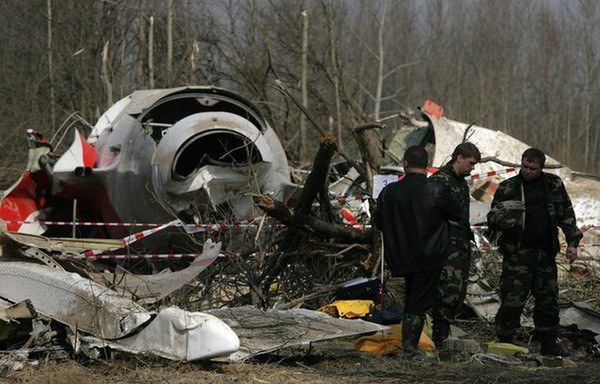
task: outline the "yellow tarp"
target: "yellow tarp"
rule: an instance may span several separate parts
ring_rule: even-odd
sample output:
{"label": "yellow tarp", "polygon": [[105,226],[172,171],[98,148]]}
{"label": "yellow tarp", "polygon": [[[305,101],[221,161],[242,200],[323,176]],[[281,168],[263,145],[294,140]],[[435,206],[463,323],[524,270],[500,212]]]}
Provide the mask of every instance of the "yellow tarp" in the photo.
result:
{"label": "yellow tarp", "polygon": [[[391,333],[387,334],[378,334],[371,336],[360,337],[355,343],[355,350],[367,352],[377,355],[385,355],[397,352],[402,346],[402,325],[390,325]],[[428,354],[432,354],[435,353],[435,346],[433,342],[426,334],[422,332],[420,337],[418,349]]]}
{"label": "yellow tarp", "polygon": [[501,355],[511,357],[517,354],[527,354],[530,352],[527,348],[509,343],[505,343],[493,341],[488,344],[487,353]]}
{"label": "yellow tarp", "polygon": [[319,310],[333,317],[355,318],[359,317],[363,317],[371,311],[374,306],[374,302],[371,300],[338,300],[330,304],[322,307]]}

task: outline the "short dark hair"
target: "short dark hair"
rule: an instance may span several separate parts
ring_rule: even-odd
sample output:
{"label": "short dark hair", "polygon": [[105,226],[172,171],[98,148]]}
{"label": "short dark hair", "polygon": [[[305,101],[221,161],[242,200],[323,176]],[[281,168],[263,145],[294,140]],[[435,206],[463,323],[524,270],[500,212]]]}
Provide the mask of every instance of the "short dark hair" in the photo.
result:
{"label": "short dark hair", "polygon": [[428,153],[423,147],[419,146],[411,146],[404,152],[403,160],[407,162],[407,167],[416,168],[427,168],[428,164]]}
{"label": "short dark hair", "polygon": [[478,163],[481,159],[481,154],[478,148],[473,143],[469,142],[464,142],[456,146],[452,155],[452,162],[456,161],[457,157],[460,155],[464,158],[474,157]]}
{"label": "short dark hair", "polygon": [[524,159],[528,161],[528,162],[539,161],[540,166],[542,167],[545,165],[546,157],[544,153],[540,149],[534,148],[527,148],[522,155],[522,160]]}

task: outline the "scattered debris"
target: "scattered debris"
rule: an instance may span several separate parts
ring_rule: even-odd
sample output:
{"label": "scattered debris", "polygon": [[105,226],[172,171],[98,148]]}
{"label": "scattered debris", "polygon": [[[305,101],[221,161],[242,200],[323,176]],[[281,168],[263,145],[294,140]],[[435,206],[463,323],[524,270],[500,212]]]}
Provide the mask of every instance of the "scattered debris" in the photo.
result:
{"label": "scattered debris", "polygon": [[326,340],[351,336],[356,336],[386,330],[387,327],[359,320],[349,320],[333,318],[321,312],[304,309],[280,310],[268,310],[264,311],[251,306],[216,309],[206,312],[219,318],[229,325],[240,338],[240,350],[228,356],[225,361],[242,361],[257,355],[274,352],[288,347],[305,348],[310,347],[311,343]]}
{"label": "scattered debris", "polygon": [[332,303],[318,309],[332,317],[336,317],[349,318],[347,319],[365,317],[373,308],[376,304],[371,300],[337,300]]}
{"label": "scattered debris", "polygon": [[527,348],[509,343],[497,342],[498,341],[493,341],[488,344],[487,351],[488,354],[492,354],[510,357],[513,357],[517,355],[525,355],[529,354],[529,349]]}
{"label": "scattered debris", "polygon": [[[394,353],[401,345],[401,326],[386,327],[372,322],[398,323],[403,315],[397,302],[382,308],[385,296],[401,296],[401,290],[386,293],[382,287],[385,276],[374,277],[381,267],[379,234],[369,226],[379,180],[396,181],[403,173],[400,160],[407,145],[423,145],[433,158],[430,174],[447,161],[453,147],[466,138],[478,145],[485,156],[469,180],[472,198],[470,221],[476,231],[474,262],[465,303],[472,309],[469,321],[492,322],[499,306],[498,285],[502,258],[485,232],[490,200],[499,182],[512,174],[526,145],[507,135],[443,118],[443,109],[428,101],[420,113],[400,113],[404,125],[395,131],[380,123],[369,123],[353,128],[362,164],[342,153],[347,163],[331,165],[338,147],[334,138],[324,134],[310,171],[294,172],[299,184],[293,184],[286,154],[275,133],[253,104],[235,93],[212,87],[185,87],[136,92],[118,102],[103,115],[87,138],[75,131],[73,145],[65,152],[54,156],[51,143],[36,132],[28,165],[21,179],[6,192],[0,206],[2,245],[0,264],[0,340],[10,343],[16,335],[21,340],[0,365],[12,369],[37,361],[30,353],[38,347],[50,351],[66,336],[74,351],[92,358],[109,357],[115,352],[149,354],[176,361],[211,359],[234,362],[289,348],[306,348],[318,341],[386,332],[358,339],[356,349],[382,355]],[[593,246],[599,236],[598,182],[579,177],[553,159],[548,159],[549,169],[563,176],[585,233],[580,262],[562,265],[561,279],[585,279],[586,284],[597,276],[598,254]],[[527,348],[492,342],[484,355],[478,343],[455,326],[442,348],[453,359],[514,364],[519,353],[528,354]],[[561,309],[561,324],[568,327],[574,347],[597,351],[600,315],[590,306],[579,302],[584,294],[578,291],[574,303]],[[521,215],[522,203],[508,202],[491,213],[500,221]],[[419,347],[431,353],[435,349],[424,328]],[[318,308],[337,317],[360,317],[374,322],[340,319],[299,307]],[[522,325],[531,325],[530,312],[524,311]],[[184,297],[173,294],[187,287]],[[564,297],[576,291],[570,286]],[[594,306],[598,300],[585,298]]]}

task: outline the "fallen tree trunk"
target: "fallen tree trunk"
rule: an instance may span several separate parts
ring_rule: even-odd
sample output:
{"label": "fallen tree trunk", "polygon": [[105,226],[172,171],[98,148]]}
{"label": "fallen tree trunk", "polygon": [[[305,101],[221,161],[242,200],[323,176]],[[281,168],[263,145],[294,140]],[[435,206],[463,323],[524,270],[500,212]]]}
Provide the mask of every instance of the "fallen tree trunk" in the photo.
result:
{"label": "fallen tree trunk", "polygon": [[293,215],[289,208],[283,202],[264,196],[257,205],[266,212],[267,215],[272,217],[279,221],[283,224],[292,229],[300,230],[320,238],[335,239],[342,242],[368,244],[372,243],[372,232],[368,229],[364,231],[338,224],[327,222],[312,216],[304,215]]}

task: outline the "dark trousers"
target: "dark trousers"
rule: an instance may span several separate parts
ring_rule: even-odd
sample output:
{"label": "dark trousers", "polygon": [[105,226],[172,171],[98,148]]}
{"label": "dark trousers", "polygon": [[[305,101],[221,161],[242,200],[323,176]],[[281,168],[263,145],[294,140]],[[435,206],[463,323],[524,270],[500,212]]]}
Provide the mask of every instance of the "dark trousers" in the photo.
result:
{"label": "dark trousers", "polygon": [[434,303],[436,295],[438,282],[440,276],[441,268],[431,270],[415,272],[405,275],[405,302],[404,313],[408,313],[414,315],[423,315],[430,310]]}
{"label": "dark trousers", "polygon": [[402,333],[403,343],[403,350],[407,353],[411,354],[416,353],[420,336],[424,325],[425,315],[428,310],[434,305],[441,268],[432,270],[415,272],[405,275],[405,301]]}

